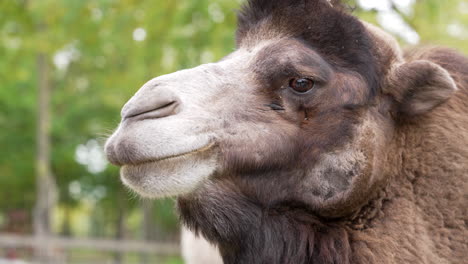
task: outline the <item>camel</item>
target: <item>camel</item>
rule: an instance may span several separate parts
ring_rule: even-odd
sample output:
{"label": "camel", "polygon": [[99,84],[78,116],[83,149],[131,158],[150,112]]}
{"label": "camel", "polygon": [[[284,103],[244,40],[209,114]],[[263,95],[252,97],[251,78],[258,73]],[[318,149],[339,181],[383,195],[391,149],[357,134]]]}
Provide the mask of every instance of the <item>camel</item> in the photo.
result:
{"label": "camel", "polygon": [[215,247],[225,264],[372,263],[465,263],[468,256],[468,184],[468,59],[455,51],[444,48],[418,48],[403,52],[394,38],[379,28],[353,17],[339,1],[313,0],[248,0],[239,13],[236,37],[237,49],[219,61],[155,78],[145,83],[123,107],[121,123],[106,143],[105,150],[110,161],[121,167],[121,181],[142,196],[153,198],[175,196],[182,224],[201,239],[205,239]]}

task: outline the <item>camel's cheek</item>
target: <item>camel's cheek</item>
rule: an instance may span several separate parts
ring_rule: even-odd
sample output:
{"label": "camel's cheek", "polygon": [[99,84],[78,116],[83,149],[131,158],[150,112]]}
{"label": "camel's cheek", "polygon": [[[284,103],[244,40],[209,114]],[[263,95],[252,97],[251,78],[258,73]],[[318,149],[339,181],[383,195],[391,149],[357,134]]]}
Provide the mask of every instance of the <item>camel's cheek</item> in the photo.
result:
{"label": "camel's cheek", "polygon": [[306,172],[306,176],[299,188],[299,197],[302,199],[323,216],[328,217],[340,217],[355,211],[370,199],[379,186],[385,182],[385,175],[383,171],[385,164],[385,146],[387,142],[388,133],[382,130],[385,126],[381,124],[374,118],[367,118],[356,130],[353,141],[341,150],[330,153],[322,154],[316,164]]}
{"label": "camel's cheek", "polygon": [[221,164],[222,168],[228,171],[232,171],[250,173],[253,171],[262,170],[271,171],[284,169],[293,162],[297,154],[296,148],[297,143],[293,134],[297,134],[297,128],[292,124],[278,120],[273,120],[267,116],[255,122],[244,121],[236,122],[222,133],[220,142]]}

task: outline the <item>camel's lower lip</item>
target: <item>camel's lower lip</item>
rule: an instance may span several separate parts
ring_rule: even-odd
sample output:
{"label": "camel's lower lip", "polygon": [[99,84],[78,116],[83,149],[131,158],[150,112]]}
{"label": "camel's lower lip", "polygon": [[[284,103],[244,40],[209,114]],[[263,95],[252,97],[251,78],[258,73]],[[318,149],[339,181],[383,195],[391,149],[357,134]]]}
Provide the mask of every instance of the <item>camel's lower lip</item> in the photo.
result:
{"label": "camel's lower lip", "polygon": [[200,148],[186,152],[181,153],[167,156],[149,159],[144,160],[131,163],[132,164],[125,164],[122,166],[137,166],[146,164],[151,163],[155,163],[168,160],[187,156],[195,154],[204,152],[210,150],[216,144],[213,142],[210,143]]}
{"label": "camel's lower lip", "polygon": [[191,151],[186,151],[173,155],[166,155],[163,157],[151,159],[136,165],[125,165],[121,167],[121,179],[124,184],[144,197],[155,198],[181,195],[191,193],[205,181],[215,172],[217,165],[217,154],[211,149],[216,145],[211,143],[199,148],[195,148]]}

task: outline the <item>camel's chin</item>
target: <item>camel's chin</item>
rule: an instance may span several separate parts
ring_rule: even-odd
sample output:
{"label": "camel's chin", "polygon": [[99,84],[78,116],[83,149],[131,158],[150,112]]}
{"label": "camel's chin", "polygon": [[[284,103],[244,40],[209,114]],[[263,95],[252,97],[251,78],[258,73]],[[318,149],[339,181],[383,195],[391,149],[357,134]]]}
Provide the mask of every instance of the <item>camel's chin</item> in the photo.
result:
{"label": "camel's chin", "polygon": [[150,162],[138,165],[126,165],[121,168],[121,178],[124,184],[142,196],[150,198],[158,198],[174,196],[185,195],[193,192],[201,185],[215,172],[217,163],[215,156],[203,155],[191,155],[187,157],[178,157],[160,161]]}

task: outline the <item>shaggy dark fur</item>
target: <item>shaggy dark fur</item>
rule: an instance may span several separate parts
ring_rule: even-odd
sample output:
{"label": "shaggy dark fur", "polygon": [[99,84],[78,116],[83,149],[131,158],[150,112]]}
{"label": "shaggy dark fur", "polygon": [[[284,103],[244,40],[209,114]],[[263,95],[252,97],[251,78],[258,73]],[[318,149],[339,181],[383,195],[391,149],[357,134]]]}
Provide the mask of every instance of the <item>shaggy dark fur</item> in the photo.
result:
{"label": "shaggy dark fur", "polygon": [[287,201],[267,208],[244,196],[240,193],[232,193],[232,186],[224,189],[222,194],[217,190],[209,190],[208,199],[194,200],[182,198],[178,199],[182,222],[192,229],[201,233],[211,241],[217,241],[225,264],[308,264],[312,263],[329,264],[337,263],[344,264],[350,263],[352,254],[347,226],[340,221],[329,221],[325,222],[304,209],[305,205],[297,204],[293,201]]}

